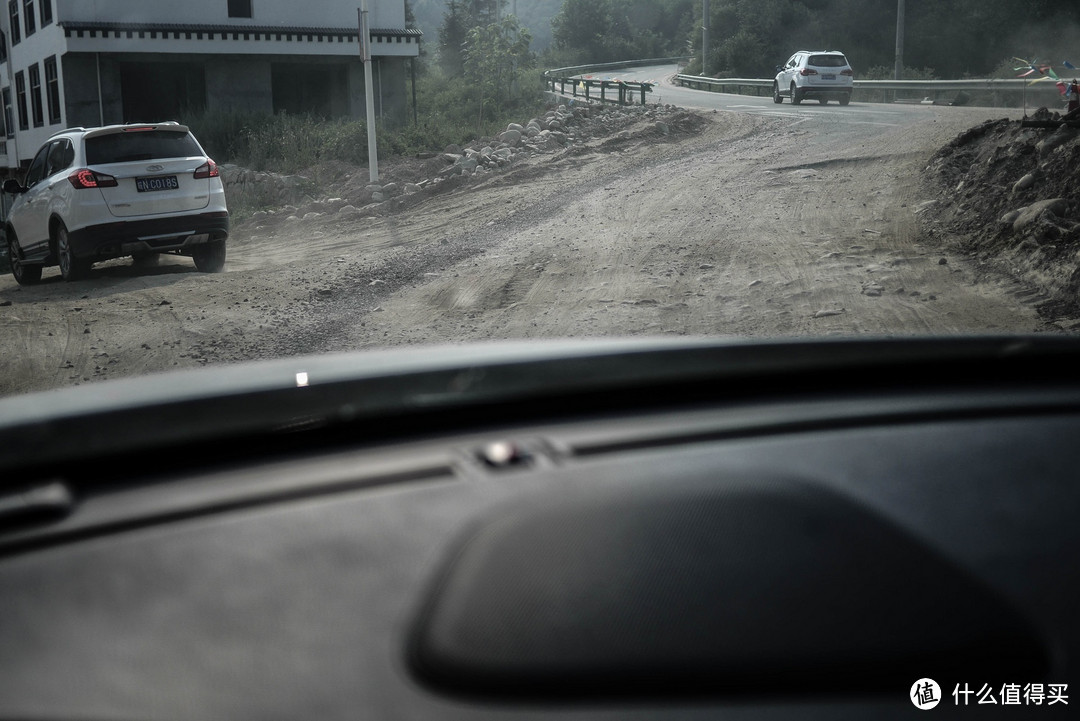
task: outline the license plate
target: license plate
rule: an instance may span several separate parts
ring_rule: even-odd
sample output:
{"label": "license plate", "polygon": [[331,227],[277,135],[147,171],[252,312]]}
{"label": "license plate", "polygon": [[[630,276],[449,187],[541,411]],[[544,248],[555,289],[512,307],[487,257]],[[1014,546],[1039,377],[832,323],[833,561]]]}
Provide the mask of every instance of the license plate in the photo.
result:
{"label": "license plate", "polygon": [[136,178],[136,187],[138,192],[145,192],[178,189],[179,187],[178,181],[176,176],[162,176],[158,177],[152,177]]}
{"label": "license plate", "polygon": [[822,77],[825,80],[834,80],[836,79],[836,75],[834,74],[823,74]]}

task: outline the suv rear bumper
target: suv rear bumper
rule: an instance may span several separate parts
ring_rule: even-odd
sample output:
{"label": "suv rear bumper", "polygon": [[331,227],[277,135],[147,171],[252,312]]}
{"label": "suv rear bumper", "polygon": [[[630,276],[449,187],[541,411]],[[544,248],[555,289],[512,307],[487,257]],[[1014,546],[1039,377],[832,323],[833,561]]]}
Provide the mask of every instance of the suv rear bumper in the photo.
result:
{"label": "suv rear bumper", "polygon": [[215,211],[200,214],[145,220],[116,222],[90,226],[76,230],[70,230],[68,234],[73,253],[76,257],[94,260],[104,260],[144,252],[156,252],[182,249],[201,243],[227,238],[229,231],[229,215],[227,211]]}
{"label": "suv rear bumper", "polygon": [[853,87],[835,86],[796,86],[801,95],[805,97],[818,96],[850,96],[853,90]]}

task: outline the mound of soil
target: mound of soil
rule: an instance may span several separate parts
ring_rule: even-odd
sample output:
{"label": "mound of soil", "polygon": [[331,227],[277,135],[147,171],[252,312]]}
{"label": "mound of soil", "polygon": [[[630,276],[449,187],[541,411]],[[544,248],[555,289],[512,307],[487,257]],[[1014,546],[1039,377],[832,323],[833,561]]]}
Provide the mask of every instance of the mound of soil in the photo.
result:
{"label": "mound of soil", "polygon": [[1080,130],[1065,124],[1055,127],[1025,127],[1023,122],[1004,119],[984,123],[961,134],[931,157],[926,176],[931,193],[939,197],[916,210],[928,235],[942,235],[989,269],[1010,275],[1030,286],[1032,294],[1040,300],[1039,309],[1045,320],[1066,329],[1080,328]]}

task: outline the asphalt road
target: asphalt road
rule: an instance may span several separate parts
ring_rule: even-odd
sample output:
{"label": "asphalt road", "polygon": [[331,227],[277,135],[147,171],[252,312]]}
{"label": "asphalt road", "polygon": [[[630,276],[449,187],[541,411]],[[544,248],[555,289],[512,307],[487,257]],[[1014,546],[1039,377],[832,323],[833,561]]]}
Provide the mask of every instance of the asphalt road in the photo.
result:
{"label": "asphalt road", "polygon": [[822,121],[847,125],[865,125],[889,127],[903,127],[920,122],[927,117],[927,106],[915,105],[892,105],[858,102],[842,107],[834,101],[822,106],[816,101],[805,101],[799,106],[792,105],[786,98],[783,104],[776,105],[770,96],[759,97],[706,91],[686,88],[673,84],[670,80],[679,72],[676,64],[637,68],[602,74],[592,74],[593,78],[608,78],[634,82],[653,82],[657,85],[647,97],[647,103],[671,104],[689,108],[730,111],[759,115]]}

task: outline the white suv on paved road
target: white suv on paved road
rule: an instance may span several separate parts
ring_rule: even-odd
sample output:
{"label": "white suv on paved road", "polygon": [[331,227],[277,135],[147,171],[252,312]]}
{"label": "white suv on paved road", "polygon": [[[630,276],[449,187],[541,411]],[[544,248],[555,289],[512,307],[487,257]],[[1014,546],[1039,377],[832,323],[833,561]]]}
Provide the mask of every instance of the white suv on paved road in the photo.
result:
{"label": "white suv on paved road", "polygon": [[34,156],[22,185],[12,178],[4,182],[3,191],[16,196],[4,225],[13,275],[21,285],[40,281],[43,267],[58,264],[63,278],[69,281],[84,275],[93,262],[124,256],[156,260],[158,254],[168,252],[193,257],[196,268],[207,273],[223,270],[230,220],[217,164],[209,158],[187,127],[169,122],[68,129],[53,135]]}
{"label": "white suv on paved road", "polygon": [[853,71],[844,54],[838,51],[798,51],[782,66],[778,66],[773,87],[773,101],[778,104],[782,103],[784,97],[788,97],[793,104],[799,104],[805,98],[816,98],[821,104],[825,104],[831,99],[835,99],[842,105],[849,104],[853,87]]}

